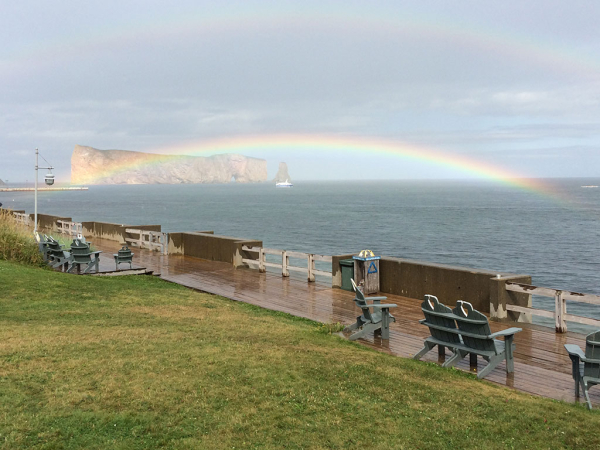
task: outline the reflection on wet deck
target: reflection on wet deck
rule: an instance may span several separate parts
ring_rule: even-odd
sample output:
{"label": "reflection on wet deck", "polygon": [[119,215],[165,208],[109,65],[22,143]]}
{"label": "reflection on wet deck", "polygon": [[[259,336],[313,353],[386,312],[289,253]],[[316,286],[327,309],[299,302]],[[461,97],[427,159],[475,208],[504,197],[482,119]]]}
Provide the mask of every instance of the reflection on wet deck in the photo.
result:
{"label": "reflection on wet deck", "polygon": [[[206,292],[325,323],[335,322],[351,324],[361,312],[354,304],[352,293],[296,278],[284,278],[274,273],[260,273],[254,270],[234,268],[229,264],[173,255],[163,255],[143,249],[135,248],[134,267],[145,267],[166,280]],[[574,333],[556,334],[553,329],[532,325],[519,325],[524,330],[515,335],[515,373],[506,374],[504,362],[487,376],[486,380],[532,394],[571,402],[575,401],[570,359],[564,349],[566,343],[585,346],[583,336]],[[429,335],[428,329],[418,323],[422,316],[420,305],[421,300],[389,295],[388,301],[399,305],[393,312],[397,322],[390,325],[390,341],[383,341],[374,336],[358,341],[367,346],[402,357],[410,357],[422,348],[424,339]],[[93,245],[104,252],[101,259],[101,270],[115,270],[113,255],[121,247],[115,242],[96,239]],[[507,328],[512,324],[502,324],[491,322],[492,332]],[[435,350],[426,355],[425,361],[438,361],[438,355]],[[466,370],[473,370],[469,365],[469,358],[465,358],[457,367]],[[593,404],[600,404],[600,388],[597,392],[591,391]]]}

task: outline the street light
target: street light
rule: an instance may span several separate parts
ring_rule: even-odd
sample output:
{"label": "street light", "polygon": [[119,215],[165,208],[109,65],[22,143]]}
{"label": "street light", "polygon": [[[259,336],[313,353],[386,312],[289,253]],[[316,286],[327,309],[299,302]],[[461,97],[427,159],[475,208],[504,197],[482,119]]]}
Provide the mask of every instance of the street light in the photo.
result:
{"label": "street light", "polygon": [[[51,171],[53,168],[52,166],[46,167],[38,167],[38,160],[39,152],[37,147],[35,150],[36,155],[35,172],[35,182],[34,205],[34,234],[37,235],[37,206],[38,184],[38,169],[46,169],[49,171],[45,177],[45,183],[49,186],[54,185],[54,176]],[[42,157],[47,164],[50,164],[46,160]]]}

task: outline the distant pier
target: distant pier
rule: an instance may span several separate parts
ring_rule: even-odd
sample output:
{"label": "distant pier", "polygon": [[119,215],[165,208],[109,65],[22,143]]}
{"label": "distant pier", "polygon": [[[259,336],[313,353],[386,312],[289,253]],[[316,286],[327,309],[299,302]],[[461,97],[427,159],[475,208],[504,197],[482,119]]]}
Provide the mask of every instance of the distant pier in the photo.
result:
{"label": "distant pier", "polygon": [[[69,191],[84,190],[88,190],[88,187],[40,187],[37,191]],[[35,188],[31,187],[24,187],[20,188],[0,188],[0,192],[16,192],[31,191],[35,191]]]}

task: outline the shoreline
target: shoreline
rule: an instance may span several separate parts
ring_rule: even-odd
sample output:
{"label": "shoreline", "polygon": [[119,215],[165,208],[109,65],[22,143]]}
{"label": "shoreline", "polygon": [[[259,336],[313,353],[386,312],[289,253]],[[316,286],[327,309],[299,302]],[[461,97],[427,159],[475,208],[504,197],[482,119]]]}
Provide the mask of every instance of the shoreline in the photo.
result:
{"label": "shoreline", "polygon": [[[88,190],[88,187],[42,187],[37,189],[40,191],[65,191],[84,190]],[[18,192],[31,191],[35,191],[35,188],[27,187],[21,188],[0,188],[0,192]]]}

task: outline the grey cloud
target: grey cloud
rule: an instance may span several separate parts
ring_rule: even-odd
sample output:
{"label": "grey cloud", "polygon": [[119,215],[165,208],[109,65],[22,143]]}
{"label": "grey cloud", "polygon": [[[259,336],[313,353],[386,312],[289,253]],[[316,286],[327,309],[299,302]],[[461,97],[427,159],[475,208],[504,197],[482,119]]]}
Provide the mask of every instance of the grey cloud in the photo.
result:
{"label": "grey cloud", "polygon": [[[568,2],[534,0],[527,2],[434,1],[326,2],[178,2],[172,5],[137,1],[90,3],[59,1],[50,3],[25,1],[4,5],[0,26],[0,81],[0,155],[14,173],[26,173],[28,167],[14,153],[39,146],[49,149],[65,166],[76,142],[97,147],[145,150],[184,141],[266,133],[315,133],[397,139],[485,157],[521,146],[520,150],[580,145],[580,158],[600,141],[595,127],[600,121],[600,64],[594,55],[600,54],[600,30],[595,23],[600,7],[596,2]],[[270,21],[268,17],[286,17],[286,21]],[[253,18],[268,18],[253,25]]]}

